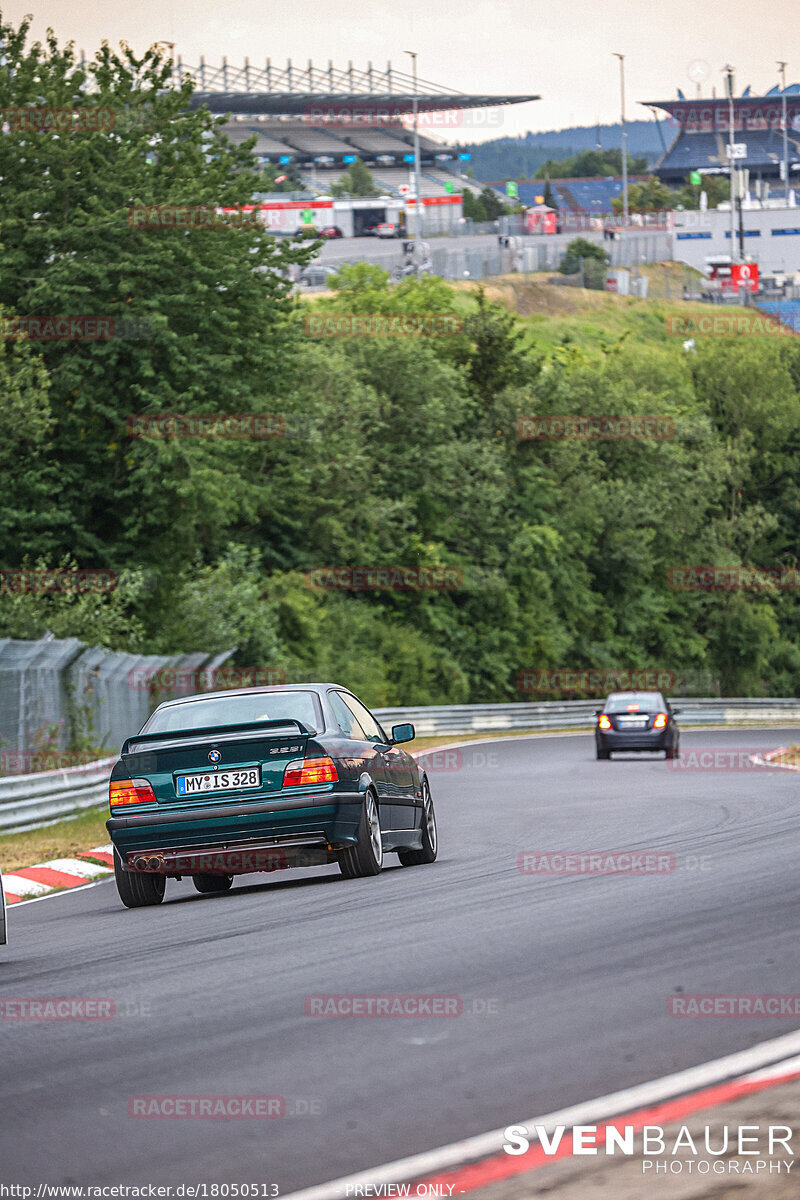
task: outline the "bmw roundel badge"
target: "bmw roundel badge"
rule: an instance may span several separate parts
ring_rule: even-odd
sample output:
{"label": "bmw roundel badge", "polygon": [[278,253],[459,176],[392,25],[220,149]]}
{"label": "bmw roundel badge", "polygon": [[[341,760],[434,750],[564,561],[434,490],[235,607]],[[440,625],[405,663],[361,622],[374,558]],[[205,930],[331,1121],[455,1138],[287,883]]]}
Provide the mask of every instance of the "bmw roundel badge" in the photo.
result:
{"label": "bmw roundel badge", "polygon": [[218,763],[221,758],[221,753],[217,750],[211,750],[208,754],[209,761],[213,763]]}

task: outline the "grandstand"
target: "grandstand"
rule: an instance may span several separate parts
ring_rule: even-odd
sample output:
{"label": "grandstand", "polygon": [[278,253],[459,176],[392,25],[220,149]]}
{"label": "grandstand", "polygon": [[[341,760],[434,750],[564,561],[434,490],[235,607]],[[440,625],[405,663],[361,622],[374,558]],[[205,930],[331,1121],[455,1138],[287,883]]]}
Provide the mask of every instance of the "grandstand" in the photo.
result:
{"label": "grandstand", "polygon": [[[444,128],[468,125],[470,111],[539,100],[537,95],[471,95],[413,78],[388,64],[384,72],[369,64],[365,71],[354,69],[351,62],[346,70],[315,68],[309,60],[308,67],[276,67],[268,59],[264,69],[256,68],[246,59],[242,68],[235,68],[223,58],[221,68],[210,67],[202,58],[198,67],[187,67],[179,57],[174,66],[176,81],[191,75],[197,87],[190,104],[229,117],[223,130],[237,144],[255,135],[254,156],[264,163],[295,164],[306,188],[319,195],[325,195],[355,157],[368,165],[377,186],[389,196],[405,196],[413,185],[414,143],[412,117],[415,105],[420,115],[456,113],[457,120]],[[424,200],[468,188],[479,193],[481,185],[468,181],[464,174],[470,155],[420,132],[421,193]]]}
{"label": "grandstand", "polygon": [[[736,169],[749,171],[751,179],[768,182],[780,180],[783,156],[782,105],[785,96],[787,115],[787,133],[790,181],[794,172],[800,172],[800,86],[792,85],[783,92],[777,87],[761,97],[750,95],[747,87],[744,95],[733,99],[733,142],[738,148]],[[728,144],[731,140],[728,98],[715,98],[690,101],[684,99],[646,102],[648,107],[666,112],[679,123],[679,132],[654,170],[664,183],[673,185],[686,181],[691,171],[709,174],[729,174]]]}

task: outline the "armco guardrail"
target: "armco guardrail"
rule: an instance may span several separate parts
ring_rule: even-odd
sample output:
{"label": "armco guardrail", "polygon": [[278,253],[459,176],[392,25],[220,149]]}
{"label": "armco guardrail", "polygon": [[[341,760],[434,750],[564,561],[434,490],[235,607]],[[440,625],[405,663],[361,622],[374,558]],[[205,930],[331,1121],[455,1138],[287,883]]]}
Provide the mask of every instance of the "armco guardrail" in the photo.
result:
{"label": "armco guardrail", "polygon": [[[406,708],[387,708],[374,710],[376,716],[385,727],[403,721],[413,721],[418,737],[452,733],[486,733],[507,731],[586,728],[591,725],[595,713],[602,704],[602,699],[588,700]],[[800,722],[800,699],[674,698],[672,703],[679,711],[679,722],[682,726],[793,723]]]}
{"label": "armco guardrail", "polygon": [[0,778],[0,833],[19,831],[44,824],[107,801],[109,775],[117,756],[114,756],[76,767]]}
{"label": "armco guardrail", "polygon": [[[375,715],[385,727],[404,721],[413,721],[418,736],[589,728],[601,700],[581,700],[477,705],[434,706],[374,709]],[[12,832],[53,821],[85,808],[106,803],[109,773],[116,759],[111,757],[79,767],[0,779],[0,833]],[[800,724],[800,700],[776,698],[754,699],[683,699],[675,697],[675,706],[679,711],[679,722],[684,728],[711,725],[783,725]]]}

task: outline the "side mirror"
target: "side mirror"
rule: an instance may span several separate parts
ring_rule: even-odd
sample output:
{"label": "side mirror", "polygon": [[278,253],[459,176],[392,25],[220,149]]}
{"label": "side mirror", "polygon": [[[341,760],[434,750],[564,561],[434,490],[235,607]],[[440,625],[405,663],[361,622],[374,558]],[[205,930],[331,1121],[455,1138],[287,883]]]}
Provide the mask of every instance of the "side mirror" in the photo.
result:
{"label": "side mirror", "polygon": [[681,710],[677,708],[673,708],[672,707],[671,712],[673,716],[678,715],[681,711]]}
{"label": "side mirror", "polygon": [[393,744],[403,743],[413,740],[415,736],[414,724],[409,723],[402,723],[392,727],[391,736]]}

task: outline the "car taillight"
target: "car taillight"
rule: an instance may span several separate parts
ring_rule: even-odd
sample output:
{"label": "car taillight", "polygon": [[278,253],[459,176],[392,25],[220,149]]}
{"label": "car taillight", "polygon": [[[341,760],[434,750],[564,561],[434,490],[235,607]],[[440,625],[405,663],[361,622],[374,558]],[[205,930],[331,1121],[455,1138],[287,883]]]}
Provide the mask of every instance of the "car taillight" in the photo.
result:
{"label": "car taillight", "polygon": [[338,776],[334,762],[329,756],[302,760],[295,760],[287,764],[284,774],[283,787],[310,785],[315,785],[323,783],[338,782]]}
{"label": "car taillight", "polygon": [[668,718],[666,713],[660,713],[656,715],[653,726],[654,729],[666,728]]}
{"label": "car taillight", "polygon": [[110,807],[156,802],[156,797],[150,783],[143,779],[123,779],[121,780],[111,780],[109,787],[109,799]]}
{"label": "car taillight", "polygon": [[598,724],[599,728],[604,729],[611,729],[612,725],[608,717],[604,714],[600,714],[598,717]]}

